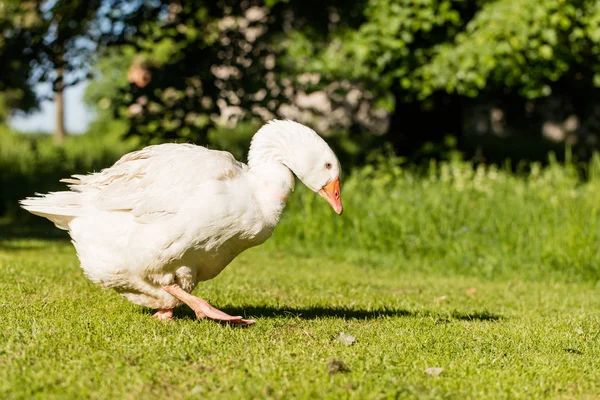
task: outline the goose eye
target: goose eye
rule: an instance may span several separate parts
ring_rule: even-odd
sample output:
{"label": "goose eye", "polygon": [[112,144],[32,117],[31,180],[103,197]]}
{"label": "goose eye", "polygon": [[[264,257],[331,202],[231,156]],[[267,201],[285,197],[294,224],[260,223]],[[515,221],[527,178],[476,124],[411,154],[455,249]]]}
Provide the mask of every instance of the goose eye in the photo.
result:
{"label": "goose eye", "polygon": [[328,162],[326,164],[325,162],[325,167],[326,169],[331,170],[332,166],[332,164]]}

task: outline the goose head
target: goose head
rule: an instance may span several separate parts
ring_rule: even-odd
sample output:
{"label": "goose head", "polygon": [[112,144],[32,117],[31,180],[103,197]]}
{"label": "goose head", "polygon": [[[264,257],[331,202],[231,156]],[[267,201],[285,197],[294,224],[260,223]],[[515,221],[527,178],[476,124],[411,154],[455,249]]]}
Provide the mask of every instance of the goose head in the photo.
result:
{"label": "goose head", "polygon": [[287,120],[273,120],[264,125],[253,137],[250,149],[248,162],[251,169],[257,169],[262,165],[277,164],[285,166],[295,174],[308,188],[322,196],[339,216],[343,211],[340,183],[341,166],[335,154],[326,142],[312,129],[302,124]]}
{"label": "goose head", "polygon": [[311,146],[304,146],[295,151],[290,158],[290,164],[294,165],[290,168],[301,181],[309,188],[323,197],[331,206],[338,215],[342,214],[343,210],[340,184],[341,166],[336,156],[326,143],[319,136],[320,141],[316,141]]}

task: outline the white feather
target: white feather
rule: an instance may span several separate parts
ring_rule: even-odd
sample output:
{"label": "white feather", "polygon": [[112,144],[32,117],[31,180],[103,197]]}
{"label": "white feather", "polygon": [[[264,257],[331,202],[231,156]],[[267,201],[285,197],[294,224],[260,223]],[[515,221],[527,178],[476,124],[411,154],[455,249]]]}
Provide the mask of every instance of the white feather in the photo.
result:
{"label": "white feather", "polygon": [[[86,275],[93,281],[105,287],[114,289],[134,303],[155,308],[171,308],[180,302],[162,289],[166,284],[177,283],[187,291],[192,291],[199,281],[213,278],[241,252],[266,241],[278,223],[288,195],[293,188],[294,180],[290,169],[313,190],[317,190],[339,172],[339,164],[332,151],[316,133],[303,125],[288,121],[272,121],[259,130],[253,139],[249,156],[249,166],[235,160],[231,154],[189,144],[164,144],[151,146],[125,155],[112,166],[96,173],[76,175],[62,181],[68,183],[70,190],[31,197],[21,201],[22,207],[53,222],[58,228],[68,230]],[[324,171],[321,164],[324,156],[336,165],[332,171]]]}

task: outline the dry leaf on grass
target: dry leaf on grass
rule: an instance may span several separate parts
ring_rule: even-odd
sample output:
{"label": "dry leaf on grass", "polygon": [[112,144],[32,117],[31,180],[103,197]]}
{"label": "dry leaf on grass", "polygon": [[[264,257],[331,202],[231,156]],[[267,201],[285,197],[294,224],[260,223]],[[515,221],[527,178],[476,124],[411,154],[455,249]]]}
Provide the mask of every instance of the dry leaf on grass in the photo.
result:
{"label": "dry leaf on grass", "polygon": [[334,339],[339,342],[349,346],[350,345],[351,345],[356,341],[355,337],[351,335],[344,332],[340,332]]}
{"label": "dry leaf on grass", "polygon": [[434,377],[438,376],[442,373],[444,369],[442,368],[437,367],[434,367],[430,368],[426,368],[424,372],[428,375]]}

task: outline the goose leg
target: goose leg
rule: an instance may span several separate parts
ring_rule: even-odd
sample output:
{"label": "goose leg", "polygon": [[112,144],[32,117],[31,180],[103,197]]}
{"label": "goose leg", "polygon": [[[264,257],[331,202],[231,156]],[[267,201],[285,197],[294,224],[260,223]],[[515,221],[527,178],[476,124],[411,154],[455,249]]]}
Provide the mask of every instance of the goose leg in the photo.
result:
{"label": "goose leg", "polygon": [[192,295],[183,290],[178,284],[173,284],[163,287],[164,290],[176,298],[188,305],[195,312],[198,319],[201,320],[206,318],[218,321],[240,324],[250,325],[256,322],[253,320],[246,320],[239,316],[231,316],[215,308],[203,299]]}
{"label": "goose leg", "polygon": [[172,319],[173,314],[173,310],[172,308],[170,309],[160,309],[152,316],[158,320],[168,320]]}

